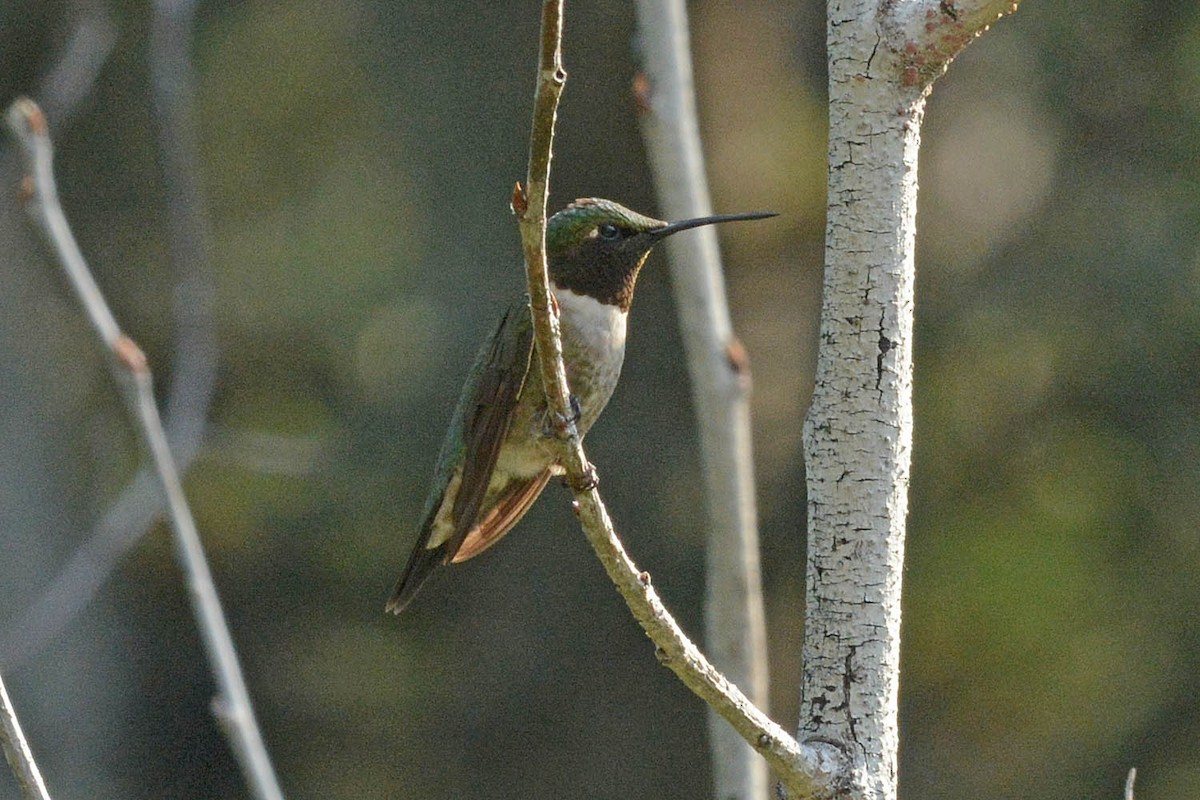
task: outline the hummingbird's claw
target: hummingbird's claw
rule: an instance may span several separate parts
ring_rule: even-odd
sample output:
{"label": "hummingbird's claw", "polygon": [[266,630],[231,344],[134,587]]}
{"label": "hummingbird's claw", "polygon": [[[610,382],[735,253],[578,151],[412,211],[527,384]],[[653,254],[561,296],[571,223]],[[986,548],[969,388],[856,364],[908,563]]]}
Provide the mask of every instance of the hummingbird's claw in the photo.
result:
{"label": "hummingbird's claw", "polygon": [[589,462],[586,466],[585,472],[578,481],[574,481],[568,476],[563,476],[562,481],[563,487],[578,492],[585,492],[590,491],[599,485],[599,478],[598,473],[594,465]]}
{"label": "hummingbird's claw", "polygon": [[570,427],[579,423],[582,417],[581,405],[577,397],[573,394],[569,396],[570,415],[561,415],[547,409],[545,420],[545,433],[547,437],[565,438]]}
{"label": "hummingbird's claw", "polygon": [[579,480],[571,482],[571,488],[577,492],[587,492],[596,488],[599,483],[599,477],[595,466],[589,462],[586,465],[584,473]]}

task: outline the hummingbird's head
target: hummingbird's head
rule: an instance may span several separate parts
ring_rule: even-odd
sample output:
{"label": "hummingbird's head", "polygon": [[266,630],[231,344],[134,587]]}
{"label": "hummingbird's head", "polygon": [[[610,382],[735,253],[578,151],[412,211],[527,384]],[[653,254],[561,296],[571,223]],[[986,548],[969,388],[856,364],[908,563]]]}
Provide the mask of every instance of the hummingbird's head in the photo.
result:
{"label": "hummingbird's head", "polygon": [[660,241],[675,232],[718,222],[764,218],[776,215],[768,212],[709,216],[671,223],[644,216],[605,198],[579,199],[551,217],[547,222],[546,245],[550,276],[557,286],[617,307],[628,312],[638,274],[649,252]]}

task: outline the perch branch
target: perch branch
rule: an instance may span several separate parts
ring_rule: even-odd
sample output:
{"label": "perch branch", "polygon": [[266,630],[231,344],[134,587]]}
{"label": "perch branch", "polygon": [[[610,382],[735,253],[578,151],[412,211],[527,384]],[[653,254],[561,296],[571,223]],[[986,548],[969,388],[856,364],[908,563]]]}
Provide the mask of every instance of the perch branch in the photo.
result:
{"label": "perch branch", "polygon": [[0,676],[0,740],[7,760],[16,778],[25,800],[50,800],[50,796],[26,740],[2,678]]}
{"label": "perch branch", "polygon": [[688,688],[723,716],[774,768],[795,798],[810,797],[830,784],[840,765],[840,752],[825,744],[800,745],[712,666],[695,645],[690,642],[663,605],[647,574],[638,570],[619,541],[595,485],[591,469],[568,410],[569,397],[558,332],[557,316],[551,300],[545,250],[546,201],[557,105],[566,79],[561,56],[562,0],[546,0],[543,13],[538,77],[526,189],[518,185],[513,197],[513,208],[518,217],[525,254],[538,361],[551,412],[564,422],[561,426],[563,459],[585,534],[621,595],[655,646],[660,661],[674,672]]}
{"label": "perch branch", "polygon": [[170,451],[154,399],[151,373],[145,356],[135,341],[121,331],[92,275],[70,229],[59,202],[52,169],[52,147],[45,116],[34,102],[23,98],[14,102],[7,114],[8,123],[26,155],[30,174],[21,185],[29,208],[62,265],[110,359],[115,376],[121,386],[165,492],[180,565],[187,577],[193,608],[221,695],[216,705],[218,717],[254,793],[259,800],[282,800],[282,794],[265,749],[208,564]]}

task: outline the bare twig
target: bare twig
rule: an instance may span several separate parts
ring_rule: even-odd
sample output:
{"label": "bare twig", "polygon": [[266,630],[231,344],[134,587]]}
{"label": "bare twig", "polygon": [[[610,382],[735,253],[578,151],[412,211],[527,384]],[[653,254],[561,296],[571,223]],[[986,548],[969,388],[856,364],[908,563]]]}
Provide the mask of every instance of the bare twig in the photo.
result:
{"label": "bare twig", "polygon": [[1124,800],[1135,800],[1134,791],[1134,787],[1137,771],[1135,767],[1131,767],[1127,775],[1124,790]]}
{"label": "bare twig", "polygon": [[[716,665],[762,709],[768,706],[768,673],[765,621],[762,595],[749,400],[749,368],[746,359],[731,357],[742,350],[732,330],[715,228],[702,228],[689,237],[677,237],[666,242],[699,428],[708,519],[705,620],[706,646]],[[695,104],[686,7],[683,0],[640,0],[636,5],[645,74],[638,79],[636,99],[663,218],[679,220],[712,214]],[[709,713],[715,794],[719,798],[764,798],[769,778],[763,761],[714,713]]]}
{"label": "bare twig", "polygon": [[[180,471],[185,471],[199,452],[216,378],[217,352],[212,304],[213,286],[208,228],[199,178],[196,135],[192,112],[194,83],[188,49],[195,8],[193,0],[160,0],[156,3],[150,53],[152,84],[167,206],[168,243],[175,288],[174,314],[177,340],[164,414],[168,440]],[[87,607],[124,556],[145,535],[152,520],[162,511],[162,498],[153,469],[142,468],[39,596],[19,615],[0,644],[5,666],[18,666],[56,639],[71,621]],[[44,82],[64,114],[74,106],[81,92],[90,84],[86,67],[95,69],[116,35],[102,5],[88,3],[61,63]]]}
{"label": "bare twig", "polygon": [[199,147],[194,111],[194,75],[189,51],[196,6],[194,0],[156,0],[149,57],[157,124],[157,138],[165,191],[168,242],[175,289],[174,315],[178,339],[166,407],[172,450],[178,453],[184,446],[193,454],[197,451],[204,432],[208,408],[215,388],[218,352],[213,311],[215,289],[211,261],[211,241],[203,189],[200,182]]}
{"label": "bare twig", "polygon": [[39,86],[38,96],[43,98],[43,112],[58,125],[65,123],[73,116],[81,100],[89,95],[93,86],[118,39],[118,31],[107,4],[98,0],[79,0],[73,4],[73,25],[68,39],[52,70],[45,75]]}
{"label": "bare twig", "polygon": [[[535,96],[527,180],[524,188],[517,186],[513,198],[513,209],[517,213],[527,269],[527,275],[538,354],[538,363],[551,412],[564,421],[563,432],[569,455],[582,458],[578,432],[569,412],[569,397],[560,336],[557,308],[551,302],[547,261],[545,252],[546,218],[553,139],[558,106],[567,76],[562,60],[561,44],[563,0],[546,0],[543,10],[537,88]],[[578,474],[582,474],[587,462],[583,460]]]}
{"label": "bare twig", "polygon": [[[152,474],[142,469],[134,483],[145,494],[154,495],[154,505],[140,526],[131,526],[123,513],[128,507],[127,490],[108,512],[96,530],[72,556],[66,567],[48,583],[40,596],[14,619],[0,640],[0,662],[6,668],[18,666],[56,638],[63,628],[90,602],[102,580],[93,580],[92,564],[102,560],[106,547],[97,552],[96,543],[118,537],[133,528],[140,534],[160,505]],[[38,96],[43,99],[42,108],[47,118],[61,126],[73,117],[81,102],[90,92],[118,37],[117,30],[106,3],[99,0],[78,0],[73,4],[72,29],[56,61],[39,82]],[[99,571],[106,576],[113,566],[107,565]],[[7,159],[10,151],[5,151],[0,158]]]}
{"label": "bare twig", "polygon": [[593,481],[590,468],[568,411],[569,396],[558,333],[557,316],[551,300],[545,251],[546,200],[557,104],[566,78],[561,56],[562,0],[546,0],[543,13],[537,89],[531,139],[527,191],[518,185],[512,205],[518,215],[525,254],[539,364],[550,410],[561,418],[563,460],[586,536],[635,617],[657,647],[658,658],[696,694],[730,722],[779,773],[784,784],[797,798],[813,796],[831,782],[840,765],[838,750],[820,743],[802,746],[758,709],[741,691],[722,676],[680,630],[651,585],[649,575],[638,571],[619,541]]}
{"label": "bare twig", "polygon": [[6,758],[20,786],[23,797],[27,800],[50,800],[50,796],[26,740],[2,678],[0,676],[0,743],[3,747]]}
{"label": "bare twig", "polygon": [[219,718],[255,796],[263,800],[281,800],[282,796],[253,713],[234,647],[204,553],[154,401],[151,374],[144,355],[136,343],[120,330],[89,270],[59,204],[52,169],[52,147],[44,115],[33,101],[22,98],[13,103],[6,116],[27,157],[30,175],[23,184],[29,208],[61,262],[95,330],[104,345],[165,492],[181,568],[187,576],[193,607],[211,665],[220,689]]}

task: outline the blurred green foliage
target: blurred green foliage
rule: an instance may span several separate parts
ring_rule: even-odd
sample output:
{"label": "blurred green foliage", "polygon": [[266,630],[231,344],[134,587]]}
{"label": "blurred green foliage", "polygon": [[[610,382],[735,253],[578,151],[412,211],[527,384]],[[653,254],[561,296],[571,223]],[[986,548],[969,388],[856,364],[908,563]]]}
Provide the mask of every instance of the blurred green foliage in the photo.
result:
{"label": "blurred green foliage", "polygon": [[[186,479],[272,753],[290,798],[693,798],[709,793],[703,709],[661,668],[591,556],[559,491],[553,489],[502,547],[433,581],[405,618],[384,617],[381,604],[407,552],[443,428],[476,342],[521,283],[518,236],[505,204],[514,179],[522,178],[536,54],[537,4],[359,0],[201,3],[194,40],[201,178],[211,225],[221,366],[205,449]],[[971,47],[935,86],[924,130],[918,241],[917,424],[905,593],[901,784],[907,797],[1113,797],[1136,764],[1139,800],[1200,795],[1200,625],[1200,150],[1200,7],[1184,2],[1028,2]],[[717,210],[778,209],[776,222],[722,230],[735,322],[753,357],[755,421],[776,719],[794,726],[803,592],[803,478],[799,433],[811,381],[824,226],[823,6],[704,0],[691,5],[699,98]],[[244,797],[236,767],[207,712],[212,689],[165,530],[159,525],[127,556],[98,599],[48,649],[5,672],[55,797]],[[8,191],[0,193],[0,537],[0,633],[38,596],[133,474],[140,457],[84,322]],[[149,4],[108,2],[120,37],[94,87],[55,135],[62,201],[118,317],[149,353],[165,387],[175,344],[164,198],[148,72]],[[701,630],[703,556],[695,436],[662,254],[642,277],[624,383],[588,443],[619,530],[690,631]],[[569,3],[565,47],[570,78],[560,117],[552,205],[597,194],[655,213],[628,84],[638,68],[629,3]],[[0,4],[0,103],[36,88],[70,34],[75,2]],[[17,166],[3,143],[0,176],[11,187]]]}

